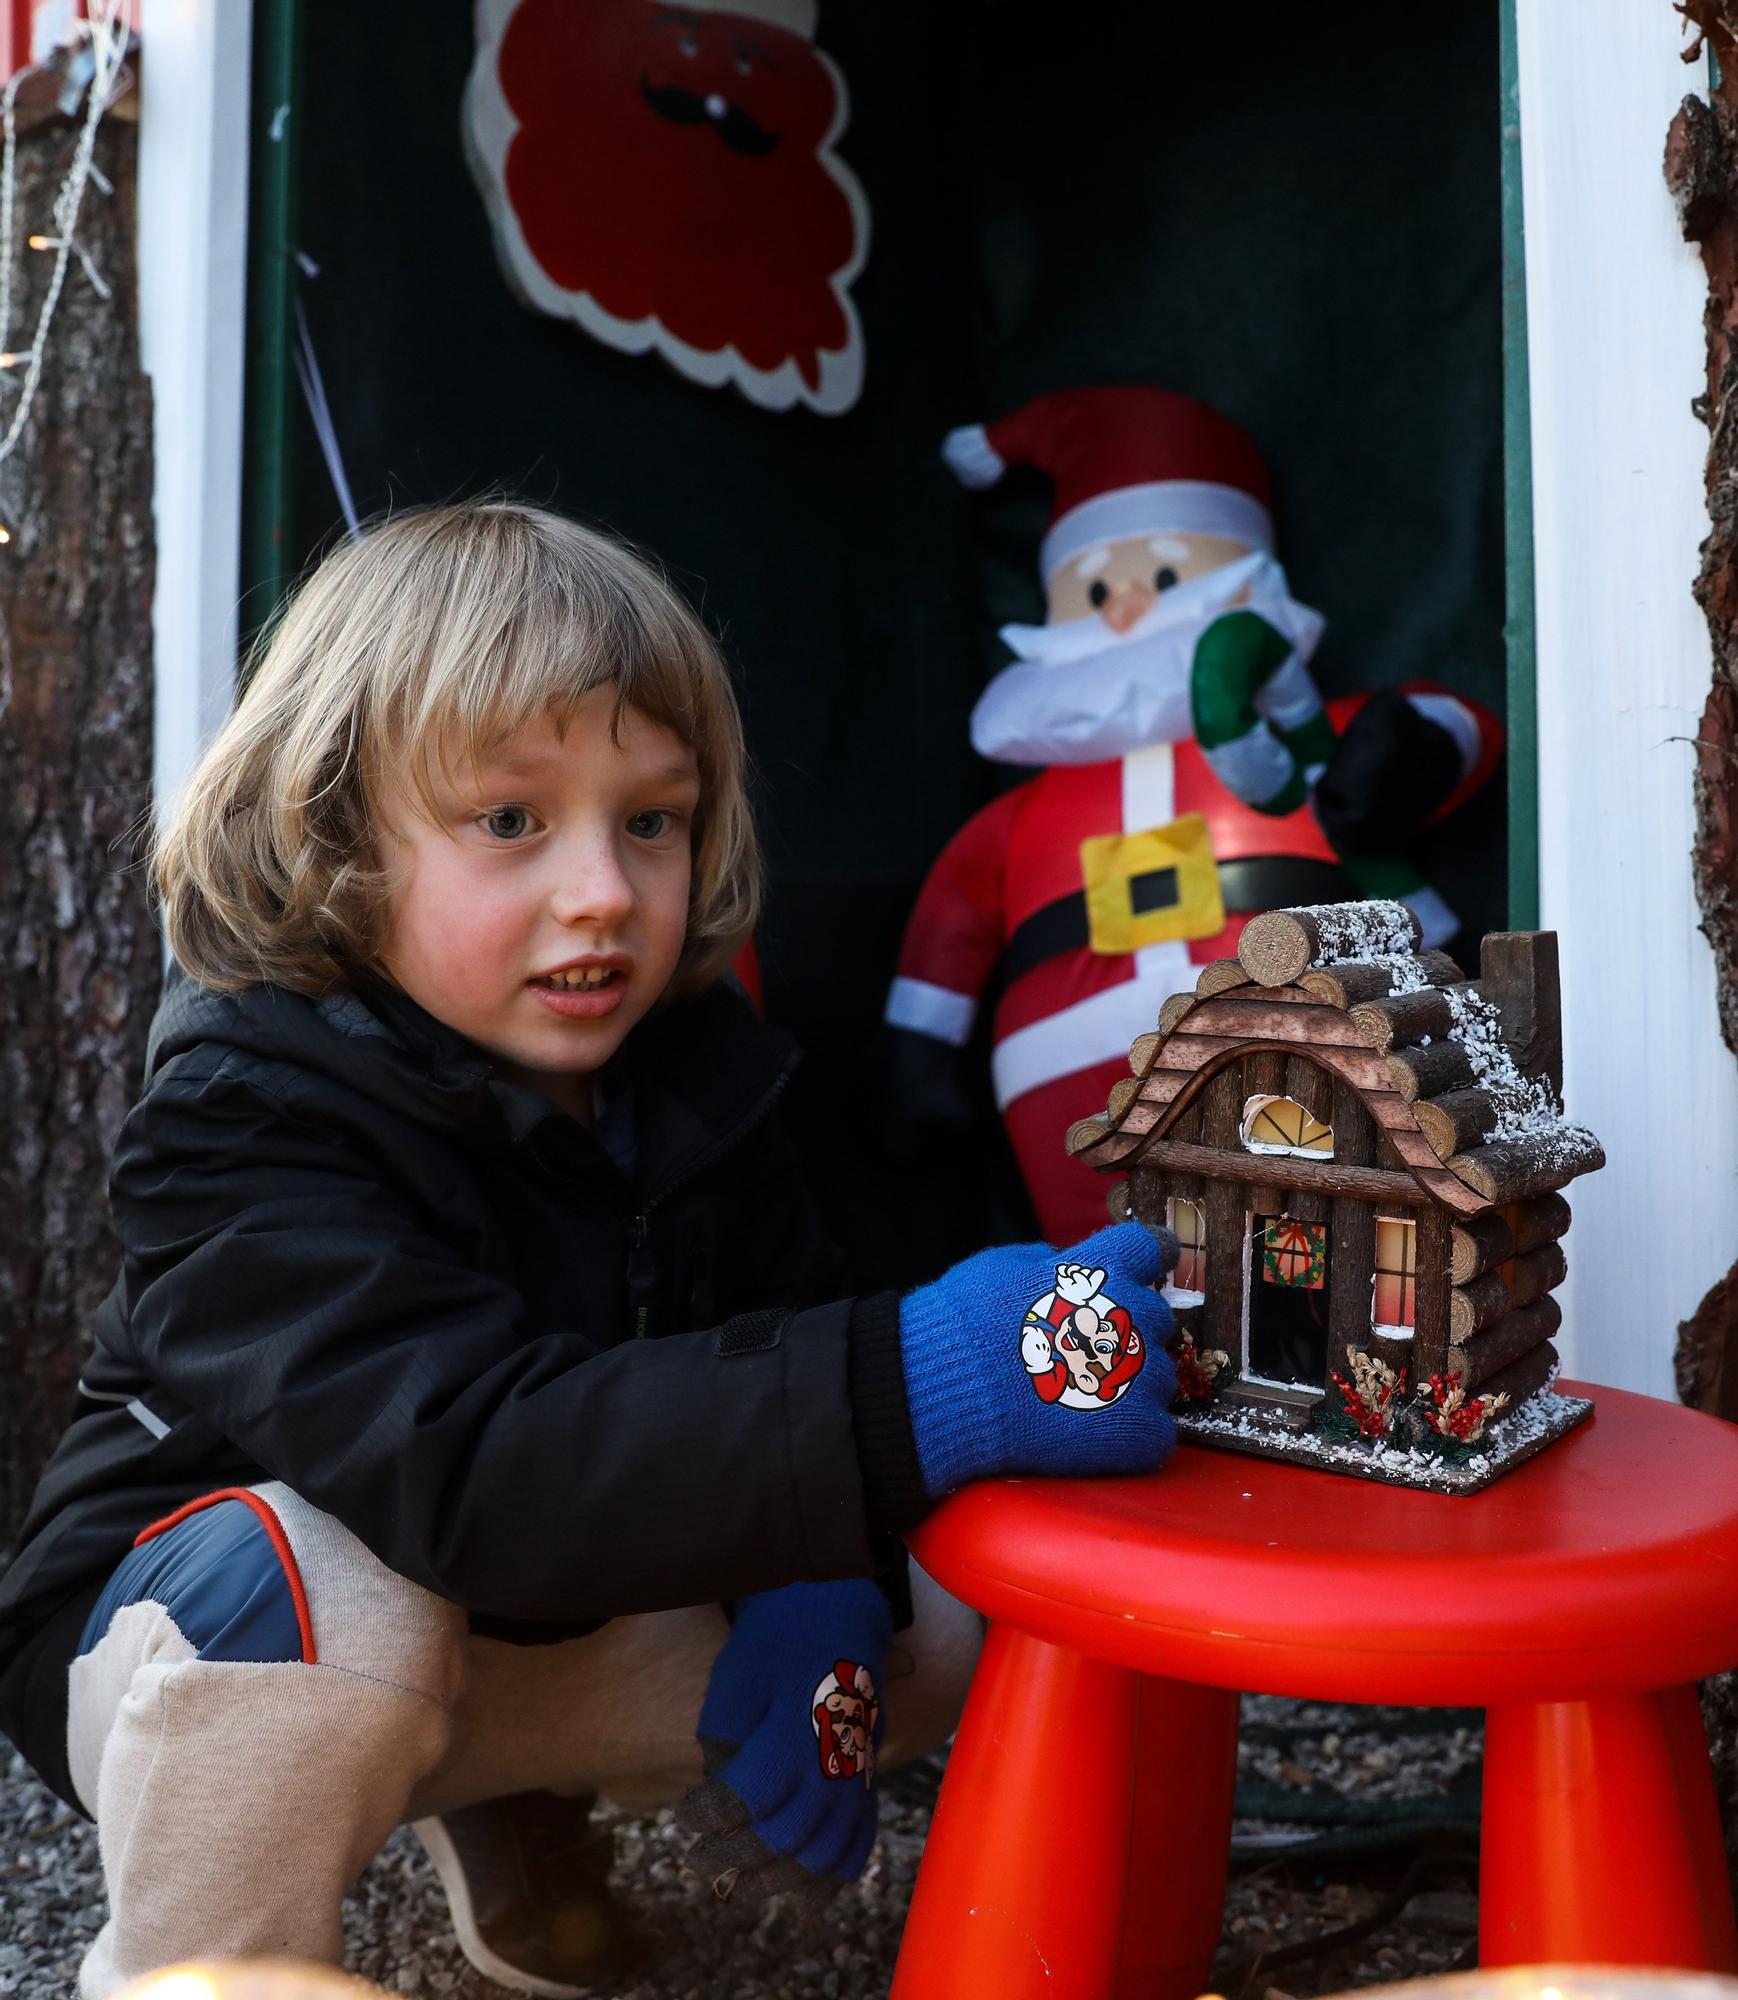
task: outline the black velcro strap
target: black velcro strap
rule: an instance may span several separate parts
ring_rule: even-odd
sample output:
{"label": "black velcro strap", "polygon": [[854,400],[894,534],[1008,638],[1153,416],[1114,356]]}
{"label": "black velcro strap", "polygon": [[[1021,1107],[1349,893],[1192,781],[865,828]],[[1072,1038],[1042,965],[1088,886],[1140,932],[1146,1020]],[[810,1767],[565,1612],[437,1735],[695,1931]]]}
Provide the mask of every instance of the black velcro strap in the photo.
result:
{"label": "black velcro strap", "polygon": [[736,1316],[726,1322],[718,1331],[716,1351],[721,1358],[766,1351],[779,1346],[790,1313],[775,1309],[767,1309]]}

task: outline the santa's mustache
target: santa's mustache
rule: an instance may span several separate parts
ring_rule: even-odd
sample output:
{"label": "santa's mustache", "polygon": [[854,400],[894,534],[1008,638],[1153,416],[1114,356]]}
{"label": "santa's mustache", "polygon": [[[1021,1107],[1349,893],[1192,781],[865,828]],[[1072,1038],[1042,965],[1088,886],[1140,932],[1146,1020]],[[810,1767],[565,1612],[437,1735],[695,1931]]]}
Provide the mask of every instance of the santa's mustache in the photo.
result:
{"label": "santa's mustache", "polygon": [[990,760],[1030,766],[1090,764],[1193,735],[1191,679],[1195,643],[1212,619],[1243,598],[1292,643],[1298,657],[1293,672],[1308,683],[1306,663],[1322,632],[1320,616],[1290,598],[1282,569],[1270,555],[1258,553],[1163,593],[1135,625],[1119,635],[1097,617],[1082,617],[1046,627],[1006,625],[1000,633],[1018,657],[994,677],[974,708],[970,726],[974,749]]}
{"label": "santa's mustache", "polygon": [[766,130],[742,107],[726,102],[722,113],[714,114],[708,104],[720,101],[676,86],[655,86],[642,75],[641,90],[646,102],[660,117],[679,125],[710,125],[724,144],[735,152],[748,157],[764,157],[779,145],[782,135]]}

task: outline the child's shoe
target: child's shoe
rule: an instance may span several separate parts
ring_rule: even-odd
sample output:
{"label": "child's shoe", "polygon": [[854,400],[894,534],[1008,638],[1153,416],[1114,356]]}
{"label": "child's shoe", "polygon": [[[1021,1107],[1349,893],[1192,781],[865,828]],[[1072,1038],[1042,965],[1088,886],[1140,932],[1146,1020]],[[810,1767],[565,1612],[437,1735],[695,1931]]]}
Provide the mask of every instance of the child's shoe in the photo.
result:
{"label": "child's shoe", "polygon": [[567,1798],[541,1790],[492,1800],[413,1823],[413,1829],[434,1865],[446,1895],[460,1948],[475,1969],[503,1986],[551,2000],[578,2000],[596,1984],[613,1981],[630,1961],[629,1937],[606,1887],[614,1846],[609,1834],[589,1827],[593,1796]]}

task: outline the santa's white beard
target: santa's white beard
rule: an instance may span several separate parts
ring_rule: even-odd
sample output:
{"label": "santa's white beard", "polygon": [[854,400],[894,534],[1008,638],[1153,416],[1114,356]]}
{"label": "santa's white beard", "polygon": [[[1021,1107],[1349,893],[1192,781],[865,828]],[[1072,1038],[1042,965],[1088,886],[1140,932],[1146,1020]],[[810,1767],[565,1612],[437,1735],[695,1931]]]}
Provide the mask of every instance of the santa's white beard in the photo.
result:
{"label": "santa's white beard", "polygon": [[1290,598],[1283,569],[1271,555],[1257,553],[1161,593],[1143,617],[1121,636],[1096,616],[1045,626],[1005,625],[1000,635],[1018,657],[992,680],[972,712],[971,741],[986,759],[1023,765],[1078,765],[1118,758],[1158,743],[1184,740],[1193,734],[1190,676],[1195,647],[1205,628],[1239,598],[1289,639],[1300,661],[1307,663],[1324,630],[1321,615]]}

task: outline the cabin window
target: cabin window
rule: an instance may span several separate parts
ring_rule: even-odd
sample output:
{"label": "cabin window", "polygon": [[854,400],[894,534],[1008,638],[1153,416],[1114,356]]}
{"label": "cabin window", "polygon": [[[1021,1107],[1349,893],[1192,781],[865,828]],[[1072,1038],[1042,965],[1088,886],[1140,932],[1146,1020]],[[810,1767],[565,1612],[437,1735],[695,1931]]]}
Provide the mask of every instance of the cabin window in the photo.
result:
{"label": "cabin window", "polygon": [[1289,1097],[1257,1096],[1246,1101],[1241,1128],[1242,1143],[1247,1150],[1257,1154],[1301,1156],[1307,1158],[1332,1159],[1335,1143],[1331,1126],[1319,1122],[1304,1106]]}
{"label": "cabin window", "polygon": [[1203,1207],[1199,1202],[1174,1196],[1167,1201],[1167,1224],[1179,1240],[1180,1257],[1166,1287],[1166,1294],[1174,1305],[1189,1306],[1203,1303],[1204,1292],[1206,1232]]}
{"label": "cabin window", "polygon": [[1389,1334],[1411,1335],[1415,1326],[1415,1223],[1410,1219],[1378,1217],[1372,1304],[1372,1329]]}

